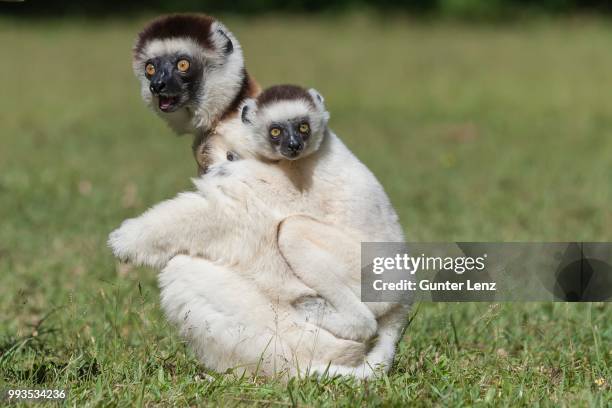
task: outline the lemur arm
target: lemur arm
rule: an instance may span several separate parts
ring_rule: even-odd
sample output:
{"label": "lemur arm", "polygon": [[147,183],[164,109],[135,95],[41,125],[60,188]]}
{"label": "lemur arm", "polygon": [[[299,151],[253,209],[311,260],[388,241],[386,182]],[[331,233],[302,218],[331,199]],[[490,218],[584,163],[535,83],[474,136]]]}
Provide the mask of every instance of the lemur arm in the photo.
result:
{"label": "lemur arm", "polygon": [[373,336],[377,329],[377,320],[366,304],[361,302],[354,288],[359,288],[360,276],[360,241],[336,228],[305,215],[294,215],[284,219],[279,226],[278,241],[280,250],[295,274],[306,284],[333,306],[334,311],[322,316],[320,326],[341,338],[362,341],[367,340]]}
{"label": "lemur arm", "polygon": [[180,194],[175,198],[161,202],[138,217],[124,221],[121,226],[110,234],[108,242],[115,256],[124,261],[162,269],[173,256],[180,254],[209,256],[213,260],[221,255],[213,252],[232,253],[236,251],[231,238],[227,232],[232,230],[232,223],[238,222],[236,217],[228,216],[227,211],[232,209],[232,199],[220,193],[204,196],[199,193],[189,192]]}

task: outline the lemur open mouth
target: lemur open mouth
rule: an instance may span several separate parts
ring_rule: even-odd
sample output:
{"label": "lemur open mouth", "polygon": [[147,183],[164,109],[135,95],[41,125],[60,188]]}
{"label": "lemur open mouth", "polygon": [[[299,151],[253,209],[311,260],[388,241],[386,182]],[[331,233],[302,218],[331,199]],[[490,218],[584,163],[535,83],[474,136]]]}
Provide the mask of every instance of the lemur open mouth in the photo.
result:
{"label": "lemur open mouth", "polygon": [[178,96],[166,96],[160,95],[159,98],[159,109],[164,112],[171,112],[176,109],[178,102]]}

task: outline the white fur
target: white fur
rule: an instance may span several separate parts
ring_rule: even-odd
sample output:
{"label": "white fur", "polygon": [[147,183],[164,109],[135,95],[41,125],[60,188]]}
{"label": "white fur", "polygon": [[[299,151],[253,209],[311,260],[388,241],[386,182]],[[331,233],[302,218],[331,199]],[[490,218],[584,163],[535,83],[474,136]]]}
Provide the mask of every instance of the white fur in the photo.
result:
{"label": "white fur", "polygon": [[163,309],[168,319],[179,326],[182,335],[188,339],[202,361],[211,369],[221,372],[231,369],[264,375],[285,374],[292,376],[306,373],[311,366],[326,366],[328,362],[353,364],[361,358],[365,351],[363,344],[336,338],[315,324],[307,322],[283,301],[270,302],[269,296],[259,291],[249,278],[236,272],[235,268],[217,264],[201,259],[180,255],[173,258],[159,276]]}
{"label": "white fur", "polygon": [[310,115],[313,111],[307,100],[302,99],[296,99],[298,100],[286,101],[280,101],[264,107],[260,111],[256,112],[260,122],[266,122],[268,123],[274,120],[282,122],[295,117]]}
{"label": "white fur", "polygon": [[217,44],[218,49],[225,44],[225,38],[220,35],[218,30],[222,30],[232,42],[233,46],[233,52],[224,58],[223,63],[210,67],[208,74],[205,78],[203,91],[200,97],[200,103],[194,113],[194,127],[199,130],[208,129],[215,125],[220,116],[227,108],[237,94],[242,84],[241,80],[244,68],[244,59],[242,49],[235,36],[220,22],[216,21],[211,26],[211,31],[213,38],[213,42]]}
{"label": "white fur", "polygon": [[[256,367],[265,375],[282,372],[292,375],[332,364],[332,370],[356,367],[365,356],[364,341],[376,332],[376,323],[369,311],[365,321],[354,310],[348,319],[336,319],[330,311],[295,310],[293,303],[318,295],[291,271],[277,248],[276,227],[284,215],[258,197],[261,192],[288,191],[288,181],[278,169],[255,160],[248,159],[237,162],[227,162],[215,166],[202,178],[195,180],[197,192],[185,193],[157,205],[138,218],[127,221],[109,237],[109,244],[118,257],[140,264],[164,268],[160,276],[163,307],[170,321],[174,322],[194,345],[205,365],[220,372],[232,366],[254,373]],[[359,342],[339,338],[320,328],[328,326],[328,320],[347,336],[354,335]],[[293,196],[289,193],[278,200],[281,207],[290,208]],[[269,168],[274,171],[265,179],[252,179],[253,172],[265,174]],[[268,348],[271,341],[281,348]],[[176,257],[180,252],[190,256]],[[369,330],[363,329],[373,322]]]}
{"label": "white fur", "polygon": [[189,38],[170,38],[168,39],[155,39],[147,43],[143,50],[143,54],[147,55],[147,58],[151,58],[163,56],[169,54],[184,53],[193,57],[208,58],[217,58],[217,53],[207,50],[203,48],[193,40]]}

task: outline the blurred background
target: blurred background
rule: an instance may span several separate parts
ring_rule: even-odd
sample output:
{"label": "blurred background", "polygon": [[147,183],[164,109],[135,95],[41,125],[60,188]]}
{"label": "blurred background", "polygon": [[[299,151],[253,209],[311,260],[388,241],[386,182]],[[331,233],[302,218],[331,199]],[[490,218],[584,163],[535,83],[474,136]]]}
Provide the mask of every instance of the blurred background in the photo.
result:
{"label": "blurred background", "polygon": [[288,82],[315,87],[326,97],[333,129],[381,180],[399,214],[409,241],[610,241],[612,228],[612,18],[608,1],[548,0],[326,1],[133,1],[0,2],[0,299],[0,386],[68,387],[73,404],[101,401],[128,404],[136,398],[146,404],[192,404],[250,398],[281,403],[317,404],[327,400],[349,405],[380,402],[531,404],[535,403],[604,406],[610,399],[612,316],[609,304],[424,304],[416,307],[391,378],[362,385],[299,383],[299,390],[272,381],[258,383],[215,376],[211,382],[197,382],[205,373],[160,313],[155,271],[117,264],[106,246],[107,234],[125,219],[192,186],[189,179],[196,174],[188,136],[178,138],[141,103],[138,84],[131,71],[131,48],[136,34],[149,19],[164,12],[203,11],[219,17],[242,41],[249,71],[265,86]]}
{"label": "blurred background", "polygon": [[399,12],[408,13],[422,17],[436,17],[445,16],[463,18],[506,18],[524,16],[529,14],[552,15],[564,15],[585,12],[593,13],[602,12],[612,12],[612,4],[605,0],[398,0],[338,0],[334,1],[316,0],[237,0],[230,2],[224,2],[212,0],[181,0],[169,2],[164,0],[134,1],[127,2],[116,0],[96,0],[85,2],[76,0],[64,1],[28,1],[24,4],[6,7],[12,12],[36,15],[63,15],[67,13],[83,15],[97,15],[140,14],[144,11],[149,12],[164,12],[189,11],[213,13],[252,14],[287,12],[296,13],[317,13],[326,12],[339,13],[359,9],[375,10],[383,12]]}

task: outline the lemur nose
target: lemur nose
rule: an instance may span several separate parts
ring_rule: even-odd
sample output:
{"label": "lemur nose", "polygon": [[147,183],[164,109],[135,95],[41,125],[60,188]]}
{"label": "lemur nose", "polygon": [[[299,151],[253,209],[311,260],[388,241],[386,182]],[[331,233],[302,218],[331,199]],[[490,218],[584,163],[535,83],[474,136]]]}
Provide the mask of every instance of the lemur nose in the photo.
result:
{"label": "lemur nose", "polygon": [[154,94],[158,94],[164,90],[166,84],[162,81],[152,81],[150,84],[150,91]]}
{"label": "lemur nose", "polygon": [[287,146],[288,150],[295,153],[301,151],[303,147],[303,144],[298,141],[293,140],[289,142]]}

